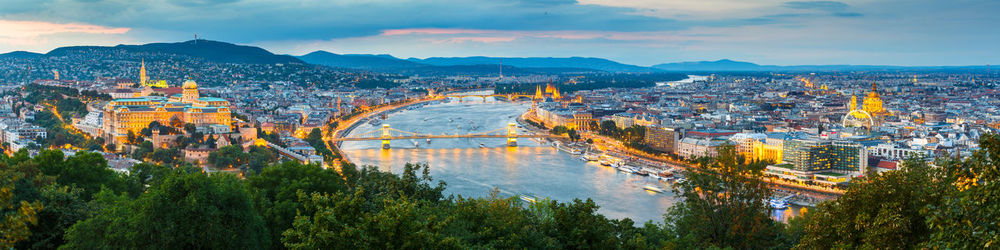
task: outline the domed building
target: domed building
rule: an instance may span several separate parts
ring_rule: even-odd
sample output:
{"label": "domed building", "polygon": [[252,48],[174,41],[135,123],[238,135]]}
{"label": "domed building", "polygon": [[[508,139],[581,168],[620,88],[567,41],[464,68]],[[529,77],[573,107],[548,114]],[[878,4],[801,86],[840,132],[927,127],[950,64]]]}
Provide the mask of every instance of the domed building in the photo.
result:
{"label": "domed building", "polygon": [[220,98],[206,97],[200,97],[197,84],[194,80],[187,80],[182,85],[182,93],[173,95],[168,98],[159,96],[148,96],[136,98],[130,98],[114,99],[104,106],[103,134],[106,139],[118,143],[123,142],[129,132],[137,134],[154,121],[164,125],[171,125],[191,123],[197,126],[209,126],[214,125],[231,126],[232,120],[228,101]]}
{"label": "domed building", "polygon": [[182,85],[183,92],[182,93],[182,98],[181,102],[188,103],[192,103],[199,98],[198,86],[194,80],[188,79]]}

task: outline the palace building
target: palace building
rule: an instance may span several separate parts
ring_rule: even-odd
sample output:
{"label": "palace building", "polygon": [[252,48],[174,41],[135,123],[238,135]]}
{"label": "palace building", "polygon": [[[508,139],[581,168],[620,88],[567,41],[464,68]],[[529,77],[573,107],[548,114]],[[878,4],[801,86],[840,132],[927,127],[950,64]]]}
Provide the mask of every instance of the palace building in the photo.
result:
{"label": "palace building", "polygon": [[186,123],[191,123],[197,126],[218,124],[230,126],[232,120],[228,101],[220,98],[200,97],[198,92],[197,85],[194,81],[188,80],[183,83],[183,90],[182,94],[165,97],[155,96],[115,99],[103,107],[103,133],[105,137],[116,143],[124,142],[129,132],[137,134],[155,120],[163,125]]}

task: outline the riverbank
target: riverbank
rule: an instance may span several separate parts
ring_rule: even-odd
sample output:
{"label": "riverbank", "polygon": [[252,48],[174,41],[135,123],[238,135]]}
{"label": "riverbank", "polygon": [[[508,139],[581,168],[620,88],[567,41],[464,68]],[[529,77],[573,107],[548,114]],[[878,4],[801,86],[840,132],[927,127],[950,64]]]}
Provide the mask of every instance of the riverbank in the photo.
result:
{"label": "riverbank", "polygon": [[[628,148],[616,140],[584,131],[579,132],[583,138],[592,139],[594,142],[594,146],[605,148],[604,154],[614,157],[627,160],[629,164],[655,169],[659,171],[679,170],[692,171],[697,169],[697,167],[684,162],[666,159]],[[799,185],[769,178],[763,180],[768,183],[769,187],[773,190],[785,192],[791,192],[810,197],[808,200],[815,203],[818,200],[825,200],[834,199],[843,194],[844,190]],[[538,128],[520,119],[531,119],[531,121],[540,124],[540,122],[533,118],[529,111],[522,114],[518,122],[527,127],[531,127],[541,132],[548,133],[547,128]],[[563,140],[563,143],[568,143],[568,140]]]}

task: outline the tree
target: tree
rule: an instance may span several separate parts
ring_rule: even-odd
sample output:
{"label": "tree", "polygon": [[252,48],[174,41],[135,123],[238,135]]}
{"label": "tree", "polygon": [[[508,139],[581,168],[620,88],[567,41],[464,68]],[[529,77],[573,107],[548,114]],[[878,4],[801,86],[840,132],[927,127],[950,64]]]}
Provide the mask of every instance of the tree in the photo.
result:
{"label": "tree", "polygon": [[761,172],[765,165],[759,162],[747,162],[743,156],[738,154],[733,146],[724,146],[719,148],[719,156],[710,161],[707,167],[699,168],[699,171],[688,171],[687,181],[676,184],[674,192],[684,199],[667,210],[666,230],[672,234],[673,240],[678,248],[688,248],[731,247],[739,249],[779,247],[779,242],[773,241],[780,235],[781,227],[769,217],[771,209],[768,204],[772,192],[761,179]]}
{"label": "tree", "polygon": [[814,248],[914,248],[930,236],[932,230],[927,224],[921,210],[930,205],[940,205],[944,192],[943,188],[947,180],[939,172],[921,160],[912,159],[905,162],[904,167],[899,170],[853,180],[844,195],[835,200],[820,204],[806,223],[803,236],[800,240],[799,247]]}
{"label": "tree", "polygon": [[93,217],[80,222],[67,229],[65,247],[86,249],[107,248],[147,249],[152,248],[214,248],[263,249],[270,245],[270,238],[266,227],[261,217],[255,213],[245,188],[237,177],[227,174],[214,174],[210,176],[200,172],[190,173],[178,168],[135,200],[123,195],[115,195],[108,192],[101,192],[96,199],[100,205]]}
{"label": "tree", "polygon": [[14,202],[15,189],[14,182],[21,178],[21,174],[5,170],[0,170],[0,233],[0,248],[13,249],[16,243],[28,239],[31,234],[29,227],[38,223],[38,219],[37,214],[43,207],[42,203],[37,201],[31,202],[26,201]]}
{"label": "tree", "polygon": [[63,161],[63,156],[61,151],[55,150],[44,150],[31,161],[35,163],[44,175],[54,176],[56,183],[62,185],[73,186],[81,188],[81,196],[84,200],[88,200],[103,188],[118,192],[126,190],[123,176],[108,167],[107,163],[101,154],[79,151],[76,155],[68,157]]}
{"label": "tree", "polygon": [[346,190],[347,186],[343,177],[333,169],[326,169],[314,164],[304,165],[294,160],[271,166],[262,170],[259,174],[253,175],[247,178],[246,182],[254,197],[258,213],[262,215],[272,236],[274,248],[281,248],[280,240],[282,232],[292,227],[292,223],[298,211],[304,211],[305,207],[299,202],[299,193],[311,195],[315,193],[330,194]]}
{"label": "tree", "polygon": [[980,145],[982,149],[976,152],[969,158],[961,161],[955,160],[940,162],[936,165],[942,166],[947,176],[952,178],[953,182],[945,187],[947,195],[940,204],[928,206],[924,211],[927,216],[926,222],[930,228],[934,229],[926,243],[920,247],[947,249],[974,249],[981,248],[986,249],[1000,246],[1000,226],[996,222],[996,218],[1000,218],[1000,136],[989,134],[980,138]]}

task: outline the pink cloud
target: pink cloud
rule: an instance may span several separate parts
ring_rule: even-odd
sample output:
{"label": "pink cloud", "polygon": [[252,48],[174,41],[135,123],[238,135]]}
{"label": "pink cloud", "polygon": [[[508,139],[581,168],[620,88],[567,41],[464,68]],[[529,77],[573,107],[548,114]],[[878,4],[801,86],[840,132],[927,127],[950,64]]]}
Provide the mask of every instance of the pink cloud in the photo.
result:
{"label": "pink cloud", "polygon": [[452,38],[438,39],[428,39],[433,43],[437,44],[448,43],[456,43],[454,44],[468,42],[491,43],[508,42],[512,41],[516,39],[516,37],[450,37]]}
{"label": "pink cloud", "polygon": [[87,24],[69,23],[65,24],[35,21],[26,21],[0,20],[0,36],[25,38],[60,33],[75,33],[98,34],[122,34],[128,32],[131,28],[117,28],[94,25]]}

